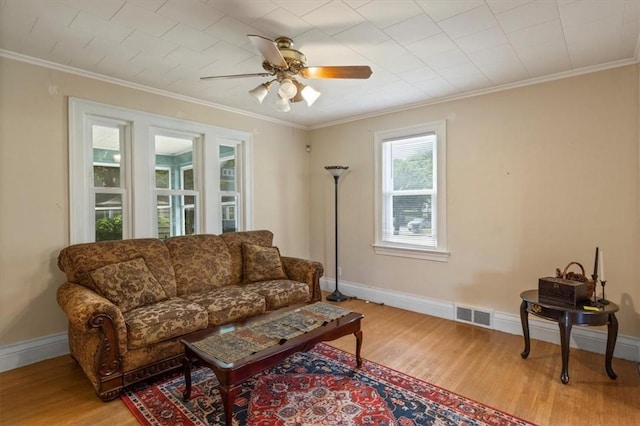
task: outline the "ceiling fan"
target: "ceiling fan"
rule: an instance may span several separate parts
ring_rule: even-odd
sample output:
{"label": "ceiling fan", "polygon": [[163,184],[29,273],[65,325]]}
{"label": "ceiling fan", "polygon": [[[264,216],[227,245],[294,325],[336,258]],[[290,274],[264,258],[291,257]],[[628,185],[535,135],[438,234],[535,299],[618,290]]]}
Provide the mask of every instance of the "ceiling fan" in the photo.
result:
{"label": "ceiling fan", "polygon": [[252,77],[276,77],[272,80],[261,84],[249,92],[260,104],[267,95],[272,83],[279,82],[278,99],[276,103],[276,109],[283,112],[290,111],[290,102],[298,102],[304,100],[310,107],[322,93],[310,87],[299,82],[295,77],[311,79],[366,79],[370,77],[372,72],[369,66],[316,66],[310,67],[306,66],[306,58],[303,53],[293,48],[293,40],[288,37],[278,37],[274,41],[258,35],[248,35],[249,40],[257,48],[264,58],[262,66],[266,72],[242,74],[201,77],[201,80]]}

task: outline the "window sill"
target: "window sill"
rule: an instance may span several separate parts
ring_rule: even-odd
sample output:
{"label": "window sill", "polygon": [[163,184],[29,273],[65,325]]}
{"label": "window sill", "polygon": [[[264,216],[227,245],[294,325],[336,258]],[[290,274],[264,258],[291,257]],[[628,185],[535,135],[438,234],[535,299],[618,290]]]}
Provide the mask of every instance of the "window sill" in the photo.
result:
{"label": "window sill", "polygon": [[448,262],[448,257],[450,256],[450,252],[430,249],[393,245],[372,244],[375,254],[380,255],[394,256],[442,262]]}

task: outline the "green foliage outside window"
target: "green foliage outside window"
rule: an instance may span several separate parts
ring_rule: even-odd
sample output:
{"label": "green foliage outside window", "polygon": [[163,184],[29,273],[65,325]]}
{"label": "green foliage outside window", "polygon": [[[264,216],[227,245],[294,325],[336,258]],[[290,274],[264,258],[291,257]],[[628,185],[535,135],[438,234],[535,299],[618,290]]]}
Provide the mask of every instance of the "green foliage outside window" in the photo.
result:
{"label": "green foliage outside window", "polygon": [[430,149],[428,152],[414,155],[406,159],[402,159],[398,158],[394,159],[393,168],[393,178],[394,190],[407,190],[433,188],[433,153]]}
{"label": "green foliage outside window", "polygon": [[96,241],[122,240],[122,215],[117,215],[112,218],[102,218],[97,221],[96,226]]}

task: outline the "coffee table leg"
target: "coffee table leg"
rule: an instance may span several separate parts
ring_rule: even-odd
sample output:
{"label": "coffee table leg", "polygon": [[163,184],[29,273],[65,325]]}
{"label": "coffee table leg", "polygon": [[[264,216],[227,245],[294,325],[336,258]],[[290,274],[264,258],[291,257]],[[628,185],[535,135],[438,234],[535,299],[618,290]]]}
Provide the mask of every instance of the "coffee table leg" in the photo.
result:
{"label": "coffee table leg", "polygon": [[233,407],[237,393],[238,393],[239,386],[228,387],[220,384],[218,388],[221,394],[225,417],[225,424],[228,426],[232,426],[233,414]]}
{"label": "coffee table leg", "polygon": [[190,358],[185,356],[182,361],[183,365],[185,380],[185,389],[183,395],[183,401],[188,402],[190,398],[191,392],[191,385],[192,387],[191,378],[191,362]]}
{"label": "coffee table leg", "polygon": [[359,369],[362,365],[361,351],[362,341],[363,335],[361,329],[354,333],[354,334],[356,338],[356,356],[357,366]]}

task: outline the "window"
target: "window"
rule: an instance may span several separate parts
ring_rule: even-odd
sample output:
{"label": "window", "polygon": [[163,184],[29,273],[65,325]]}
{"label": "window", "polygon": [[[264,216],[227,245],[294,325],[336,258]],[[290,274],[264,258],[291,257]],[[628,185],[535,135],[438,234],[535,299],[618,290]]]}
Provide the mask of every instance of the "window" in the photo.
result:
{"label": "window", "polygon": [[237,169],[236,157],[237,155],[235,145],[230,141],[222,141],[219,149],[220,165],[220,191],[221,197],[220,201],[223,226],[223,232],[233,232],[238,230],[238,225],[236,212],[240,195],[238,189],[238,185],[236,169]]}
{"label": "window", "polygon": [[374,249],[377,254],[400,256],[442,261],[446,261],[448,257],[446,241],[446,159],[445,121],[375,133],[375,156],[376,178],[375,186],[376,238]]}
{"label": "window", "polygon": [[250,161],[251,139],[248,133],[180,120],[72,98],[69,107],[70,149],[70,243],[149,237],[166,237],[199,233],[217,233],[251,228],[250,203],[251,174],[249,169],[242,166]]}
{"label": "window", "polygon": [[199,232],[199,227],[196,216],[198,202],[200,195],[196,187],[194,176],[194,147],[200,144],[200,135],[174,132],[158,129],[153,129],[156,178],[155,186],[157,218],[157,235],[161,238],[166,238],[172,236],[193,234]]}

